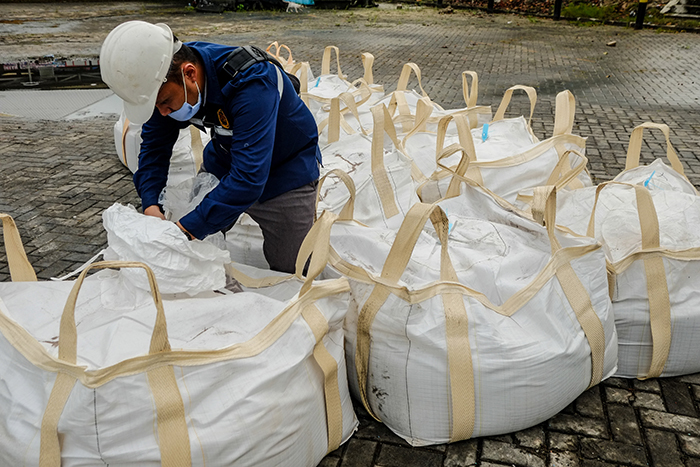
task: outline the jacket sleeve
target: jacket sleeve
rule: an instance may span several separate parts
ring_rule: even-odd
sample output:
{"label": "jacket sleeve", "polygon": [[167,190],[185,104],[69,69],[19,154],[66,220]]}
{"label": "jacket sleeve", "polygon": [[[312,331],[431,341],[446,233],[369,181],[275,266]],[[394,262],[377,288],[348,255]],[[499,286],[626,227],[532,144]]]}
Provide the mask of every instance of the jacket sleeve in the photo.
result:
{"label": "jacket sleeve", "polygon": [[195,209],[179,221],[194,237],[201,239],[208,235],[229,227],[246,209],[256,202],[263,192],[269,176],[275,139],[276,124],[280,98],[276,80],[276,72],[268,68],[266,73],[259,73],[237,83],[235,89],[228,100],[227,107],[231,117],[232,132],[230,153],[231,161],[230,171],[220,179],[219,185],[207,195]]}
{"label": "jacket sleeve", "polygon": [[177,140],[181,127],[186,127],[190,123],[181,123],[170,118],[161,116],[159,112],[155,111],[152,117],[142,127],[141,134],[142,142],[140,148],[138,169],[134,174],[133,178],[136,189],[142,201],[143,208],[159,204],[158,199],[161,192],[166,185],[173,148]]}

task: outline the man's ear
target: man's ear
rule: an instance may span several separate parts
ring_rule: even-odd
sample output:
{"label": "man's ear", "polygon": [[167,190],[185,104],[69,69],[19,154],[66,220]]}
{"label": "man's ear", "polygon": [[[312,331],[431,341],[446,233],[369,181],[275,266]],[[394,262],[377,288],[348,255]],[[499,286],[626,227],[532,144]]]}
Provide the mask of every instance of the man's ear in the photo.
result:
{"label": "man's ear", "polygon": [[195,82],[197,78],[197,69],[195,65],[191,62],[187,62],[182,65],[182,69],[185,76],[185,77],[193,82]]}

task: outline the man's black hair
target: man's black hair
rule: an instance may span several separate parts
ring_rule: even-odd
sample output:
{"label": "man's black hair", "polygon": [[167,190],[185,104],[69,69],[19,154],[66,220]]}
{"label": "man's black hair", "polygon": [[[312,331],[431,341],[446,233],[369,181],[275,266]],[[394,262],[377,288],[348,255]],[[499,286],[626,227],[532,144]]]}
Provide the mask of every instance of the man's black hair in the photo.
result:
{"label": "man's black hair", "polygon": [[[180,70],[183,64],[189,62],[193,63],[196,65],[202,64],[198,55],[189,47],[183,43],[179,51],[176,52],[173,56],[170,67],[166,76],[166,81],[178,81],[182,79],[182,75]],[[178,41],[177,37],[173,36],[174,43]]]}

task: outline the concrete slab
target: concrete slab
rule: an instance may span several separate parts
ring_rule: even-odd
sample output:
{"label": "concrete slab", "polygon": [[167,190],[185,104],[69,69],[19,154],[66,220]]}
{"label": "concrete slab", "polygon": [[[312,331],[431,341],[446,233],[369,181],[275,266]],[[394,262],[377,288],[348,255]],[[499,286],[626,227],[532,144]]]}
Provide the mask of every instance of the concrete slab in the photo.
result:
{"label": "concrete slab", "polygon": [[0,92],[0,114],[26,118],[34,120],[71,120],[101,116],[117,115],[121,113],[122,107],[122,101],[109,89],[95,89],[93,90],[10,90]]}

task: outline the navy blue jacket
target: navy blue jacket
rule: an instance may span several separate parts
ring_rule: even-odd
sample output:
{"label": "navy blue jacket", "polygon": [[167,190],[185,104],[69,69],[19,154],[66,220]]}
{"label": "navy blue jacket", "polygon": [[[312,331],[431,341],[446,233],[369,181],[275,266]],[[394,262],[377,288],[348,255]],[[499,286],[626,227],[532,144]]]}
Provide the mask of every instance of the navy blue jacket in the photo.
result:
{"label": "navy blue jacket", "polygon": [[158,204],[159,195],[166,184],[170,158],[180,130],[192,124],[200,128],[211,127],[212,140],[205,148],[203,158],[204,169],[219,178],[220,184],[193,210],[179,221],[193,236],[199,239],[228,227],[249,207],[257,201],[262,202],[315,181],[319,175],[318,165],[321,161],[316,123],[311,113],[296,93],[291,82],[283,71],[284,90],[280,99],[276,66],[268,62],[257,63],[232,79],[222,68],[233,47],[201,42],[186,43],[200,56],[205,70],[206,82],[201,109],[189,122],[180,122],[155,111],[149,121],[143,125],[139,167],[134,176],[134,182],[144,207]]}

